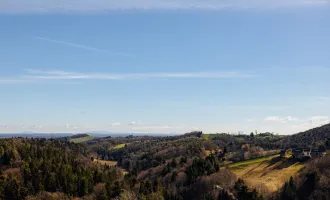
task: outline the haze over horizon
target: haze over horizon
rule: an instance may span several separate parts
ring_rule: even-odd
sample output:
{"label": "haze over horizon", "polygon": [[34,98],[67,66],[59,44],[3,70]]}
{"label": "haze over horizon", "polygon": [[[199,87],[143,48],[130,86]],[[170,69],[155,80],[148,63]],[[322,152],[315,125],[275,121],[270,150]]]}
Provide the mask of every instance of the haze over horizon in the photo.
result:
{"label": "haze over horizon", "polygon": [[325,124],[330,123],[330,88],[330,57],[330,0],[310,0],[264,1],[254,0],[216,1],[212,0],[198,1],[173,0],[169,1],[156,0],[92,1],[67,1],[5,0],[0,5],[0,26],[4,27],[0,32],[0,133],[17,133],[27,131],[43,133],[60,132],[78,133],[98,130],[111,132],[158,133],[176,132],[181,133],[197,130],[205,132],[233,132],[244,131],[273,132],[281,134],[292,134]]}

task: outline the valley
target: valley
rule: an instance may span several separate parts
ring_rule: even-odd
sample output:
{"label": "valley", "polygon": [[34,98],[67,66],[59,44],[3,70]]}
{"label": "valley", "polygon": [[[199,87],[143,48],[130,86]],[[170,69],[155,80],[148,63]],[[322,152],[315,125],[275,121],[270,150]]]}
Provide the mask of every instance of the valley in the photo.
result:
{"label": "valley", "polygon": [[[189,199],[193,200],[244,199],[259,200],[263,199],[276,200],[285,200],[295,196],[327,195],[328,187],[324,188],[324,183],[330,180],[329,173],[329,167],[330,154],[326,152],[330,147],[328,129],[324,126],[291,136],[282,136],[269,133],[263,133],[256,135],[231,135],[226,133],[212,134],[205,134],[201,132],[192,132],[175,136],[134,136],[94,138],[85,133],[56,139],[32,138],[14,138],[0,139],[0,197],[7,199],[30,199],[54,196],[55,200],[62,198],[88,200],[93,199],[146,200],[156,200]],[[286,148],[295,146],[324,149],[324,153],[317,157],[308,157],[301,159],[293,158],[293,150],[287,153]],[[305,189],[312,180],[315,184],[312,190]]]}

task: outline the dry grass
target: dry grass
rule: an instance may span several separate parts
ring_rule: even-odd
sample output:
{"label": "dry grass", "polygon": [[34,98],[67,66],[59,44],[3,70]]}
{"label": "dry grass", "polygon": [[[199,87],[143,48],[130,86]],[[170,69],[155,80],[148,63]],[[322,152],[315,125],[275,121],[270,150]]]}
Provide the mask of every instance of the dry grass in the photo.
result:
{"label": "dry grass", "polygon": [[120,144],[119,144],[113,147],[113,149],[117,149],[124,148],[126,144],[124,143]]}
{"label": "dry grass", "polygon": [[70,139],[70,141],[76,143],[80,143],[88,141],[94,139],[94,137],[90,136],[85,136],[87,137],[75,138]]}
{"label": "dry grass", "polygon": [[222,149],[218,148],[214,150],[205,150],[205,156],[209,156],[211,154],[215,154],[217,152],[222,152]]}
{"label": "dry grass", "polygon": [[95,162],[102,165],[112,166],[116,166],[118,162],[116,161],[110,161],[104,160],[94,159],[94,163]]}
{"label": "dry grass", "polygon": [[110,161],[104,160],[94,159],[94,163],[95,162],[101,165],[106,165],[111,167],[115,167],[114,166],[121,170],[124,175],[128,173],[125,169],[118,167],[117,167],[117,163],[119,162],[115,161]]}
{"label": "dry grass", "polygon": [[294,175],[302,169],[304,165],[288,158],[283,158],[271,156],[266,159],[265,158],[261,159],[252,160],[248,162],[236,163],[228,168],[240,178],[244,179],[249,186],[256,188],[259,192],[266,193],[274,192],[280,189],[289,178]]}

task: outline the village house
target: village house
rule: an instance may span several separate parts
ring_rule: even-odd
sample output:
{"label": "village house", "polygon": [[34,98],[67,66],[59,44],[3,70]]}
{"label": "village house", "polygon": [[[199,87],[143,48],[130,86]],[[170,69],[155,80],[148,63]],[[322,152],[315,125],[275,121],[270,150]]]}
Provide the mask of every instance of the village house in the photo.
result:
{"label": "village house", "polygon": [[318,149],[312,149],[310,154],[312,158],[315,158],[320,157],[324,155],[324,150]]}
{"label": "village house", "polygon": [[[301,148],[294,148],[296,149],[292,149],[292,157],[297,159],[310,158],[315,158],[324,156],[326,154],[325,151],[326,150],[318,149]],[[281,155],[282,157],[282,154]]]}
{"label": "village house", "polygon": [[311,155],[311,149],[307,148],[294,148],[296,149],[292,149],[292,157],[298,159],[306,158],[309,157],[310,159]]}

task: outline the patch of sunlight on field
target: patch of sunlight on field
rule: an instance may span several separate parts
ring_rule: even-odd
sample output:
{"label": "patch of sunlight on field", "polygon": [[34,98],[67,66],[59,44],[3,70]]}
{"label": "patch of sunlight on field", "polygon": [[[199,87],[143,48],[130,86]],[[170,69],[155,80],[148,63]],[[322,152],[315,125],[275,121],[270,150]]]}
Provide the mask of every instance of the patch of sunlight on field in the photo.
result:
{"label": "patch of sunlight on field", "polygon": [[208,156],[211,154],[215,154],[215,153],[223,150],[219,148],[218,149],[212,150],[205,150],[205,155]]}
{"label": "patch of sunlight on field", "polygon": [[119,144],[113,147],[113,149],[117,149],[124,148],[125,147],[125,143],[121,143],[123,144]]}
{"label": "patch of sunlight on field", "polygon": [[254,159],[244,161],[235,163],[230,165],[229,164],[229,168],[236,168],[245,167],[252,164],[256,164],[264,161],[267,161],[274,158],[280,156],[278,155],[273,155],[271,156],[270,156]]}
{"label": "patch of sunlight on field", "polygon": [[234,174],[238,177],[243,179],[250,187],[255,188],[262,193],[269,193],[277,191],[283,186],[285,182],[289,180],[290,176],[293,176],[301,170],[304,166],[304,165],[292,159],[286,158],[282,158],[277,155],[274,156],[246,161],[229,165],[229,167]]}
{"label": "patch of sunlight on field", "polygon": [[91,136],[86,136],[88,137],[74,138],[70,139],[70,141],[75,143],[79,143],[91,140],[94,138]]}
{"label": "patch of sunlight on field", "polygon": [[110,161],[104,160],[94,159],[94,163],[95,162],[101,165],[106,165],[112,167],[117,167],[124,175],[128,173],[125,169],[118,167],[117,164],[119,162],[115,161]]}
{"label": "patch of sunlight on field", "polygon": [[116,161],[110,161],[104,160],[94,159],[94,163],[95,162],[102,165],[112,166],[116,166],[118,162]]}

